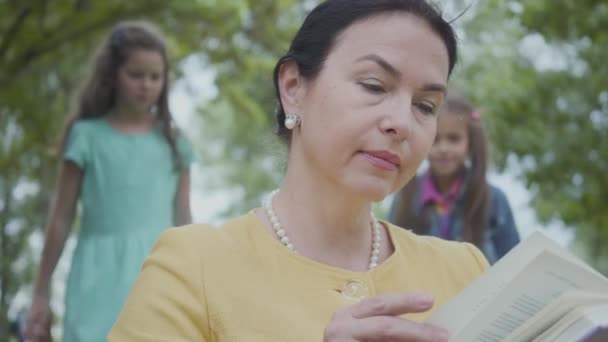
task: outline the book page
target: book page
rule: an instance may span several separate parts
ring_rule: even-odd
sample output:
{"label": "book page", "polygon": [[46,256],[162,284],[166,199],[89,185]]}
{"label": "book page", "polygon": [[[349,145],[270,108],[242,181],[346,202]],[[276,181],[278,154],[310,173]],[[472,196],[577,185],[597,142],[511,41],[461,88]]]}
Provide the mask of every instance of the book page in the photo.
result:
{"label": "book page", "polygon": [[603,276],[585,264],[542,233],[536,231],[515,247],[455,298],[434,313],[428,322],[444,328],[449,331],[451,335],[455,334],[476,317],[480,310],[486,306],[511,280],[525,268],[527,263],[545,250],[551,251],[565,259],[570,260],[599,277]]}
{"label": "book page", "polygon": [[450,333],[454,342],[470,342],[474,341],[485,342],[503,341],[508,335],[567,290],[586,290],[596,292],[608,292],[608,280],[564,251],[543,240],[548,238],[542,236],[530,241],[526,240],[511,251],[515,254],[509,254],[475,282],[450,303],[440,309],[427,322],[446,328]]}
{"label": "book page", "polygon": [[577,291],[566,291],[559,297],[541,310],[512,333],[506,337],[505,341],[509,341],[526,342],[531,341],[534,337],[539,335],[563,319],[565,315],[579,307],[594,304],[606,304],[608,308],[608,293],[596,293]]}
{"label": "book page", "polygon": [[608,292],[608,279],[595,277],[595,274],[582,272],[579,266],[563,259],[550,252],[544,251],[531,262],[528,267],[510,282],[478,315],[475,320],[471,322],[460,332],[452,336],[451,341],[476,342],[499,342],[504,340],[508,335],[567,290],[587,290],[595,292]]}
{"label": "book page", "polygon": [[570,312],[557,322],[557,323],[533,341],[535,342],[568,342],[577,341],[588,335],[603,324],[608,324],[608,304],[596,304],[594,305],[582,306]]}

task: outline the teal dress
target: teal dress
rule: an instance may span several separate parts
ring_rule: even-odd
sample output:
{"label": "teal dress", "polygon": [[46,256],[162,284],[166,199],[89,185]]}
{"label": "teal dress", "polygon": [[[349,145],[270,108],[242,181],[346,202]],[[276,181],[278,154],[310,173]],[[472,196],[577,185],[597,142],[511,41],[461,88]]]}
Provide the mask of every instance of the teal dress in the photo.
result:
{"label": "teal dress", "polygon": [[[84,341],[89,342],[106,341],[106,336],[120,312],[131,286],[138,275],[143,262],[162,231],[172,226],[174,221],[174,203],[179,177],[168,143],[158,128],[142,134],[125,134],[113,128],[105,118],[97,119],[79,120],[72,126],[65,149],[64,159],[75,163],[84,171],[80,192],[82,215],[78,237],[67,284],[63,334],[63,341]],[[195,157],[187,141],[179,136],[177,143],[178,153],[184,166],[189,167]]]}

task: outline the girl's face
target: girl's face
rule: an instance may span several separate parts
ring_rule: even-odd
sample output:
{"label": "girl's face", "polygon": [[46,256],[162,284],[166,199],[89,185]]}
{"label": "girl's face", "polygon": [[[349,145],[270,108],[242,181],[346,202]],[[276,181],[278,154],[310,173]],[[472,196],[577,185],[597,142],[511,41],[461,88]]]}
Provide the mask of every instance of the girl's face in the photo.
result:
{"label": "girl's face", "polygon": [[363,196],[372,201],[381,200],[390,193],[403,186],[415,173],[419,165],[426,157],[432,145],[436,128],[437,112],[444,99],[449,67],[446,45],[424,20],[409,14],[388,14],[373,17],[354,23],[340,35],[325,61],[322,69],[314,80],[304,80],[298,76],[293,97],[283,95],[283,103],[287,113],[299,114],[302,120],[301,127],[293,132],[290,158],[302,158],[297,165],[306,165],[306,171],[333,188]]}
{"label": "girl's face", "polygon": [[429,156],[430,167],[432,174],[436,177],[454,177],[464,166],[464,162],[468,156],[469,144],[468,132],[466,115],[457,113],[452,113],[447,111],[438,116],[437,134]]}
{"label": "girl's face", "polygon": [[134,49],[129,53],[126,61],[119,67],[117,77],[117,106],[124,107],[130,111],[139,113],[144,112],[149,112],[152,107],[157,103],[165,81],[164,77],[165,65],[163,58],[160,52],[152,50],[140,49]]}

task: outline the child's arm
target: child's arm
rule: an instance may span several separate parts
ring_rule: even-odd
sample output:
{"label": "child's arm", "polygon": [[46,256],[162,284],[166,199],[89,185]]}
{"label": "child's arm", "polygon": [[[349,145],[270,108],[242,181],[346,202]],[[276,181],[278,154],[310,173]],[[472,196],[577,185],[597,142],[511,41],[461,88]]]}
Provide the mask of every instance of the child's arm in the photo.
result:
{"label": "child's arm", "polygon": [[492,200],[493,200],[492,206],[495,206],[497,225],[496,223],[495,231],[492,235],[493,242],[498,258],[500,258],[510,251],[512,248],[520,242],[520,237],[512,212],[509,202],[505,194],[499,188],[493,188]]}
{"label": "child's arm", "polygon": [[76,164],[70,161],[64,161],[61,169],[59,175],[56,193],[53,205],[46,228],[46,235],[35,288],[37,295],[48,296],[50,279],[59,258],[63,250],[65,242],[69,233],[69,229],[74,219],[77,200],[79,195],[82,176],[83,172]]}
{"label": "child's arm", "polygon": [[36,283],[36,294],[41,295],[48,296],[50,279],[62,251],[74,218],[82,177],[82,170],[74,163],[70,161],[64,161],[59,174],[59,179],[52,210],[50,216],[46,229],[46,235]]}
{"label": "child's arm", "polygon": [[76,204],[79,194],[83,172],[74,162],[64,161],[60,170],[54,202],[46,228],[45,239],[36,282],[33,295],[33,299],[29,314],[28,334],[43,334],[46,326],[50,324],[50,314],[49,301],[50,283],[52,275],[62,251],[75,215]]}
{"label": "child's arm", "polygon": [[191,211],[190,206],[190,172],[187,168],[186,170],[181,171],[178,182],[178,186],[175,199],[174,222],[175,225],[178,226],[186,225],[192,223]]}

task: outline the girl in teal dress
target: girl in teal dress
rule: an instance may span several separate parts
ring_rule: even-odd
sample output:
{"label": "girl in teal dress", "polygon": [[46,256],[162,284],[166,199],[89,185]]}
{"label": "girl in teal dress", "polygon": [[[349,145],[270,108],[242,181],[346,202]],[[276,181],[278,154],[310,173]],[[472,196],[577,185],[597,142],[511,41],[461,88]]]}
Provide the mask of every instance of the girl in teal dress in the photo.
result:
{"label": "girl in teal dress", "polygon": [[165,44],[155,29],[145,22],[120,23],[101,47],[96,57],[92,76],[83,89],[75,116],[69,121],[62,146],[63,157],[55,199],[46,229],[46,236],[29,316],[26,334],[28,340],[39,341],[50,338],[51,311],[49,307],[49,291],[51,276],[62,251],[79,202],[82,210],[79,234],[67,285],[63,331],[63,341],[104,341],[117,316],[146,256],[161,232],[172,226],[190,223],[189,194],[190,178],[189,167],[193,159],[193,152],[184,138],[178,134],[173,124],[168,106],[168,59]]}

